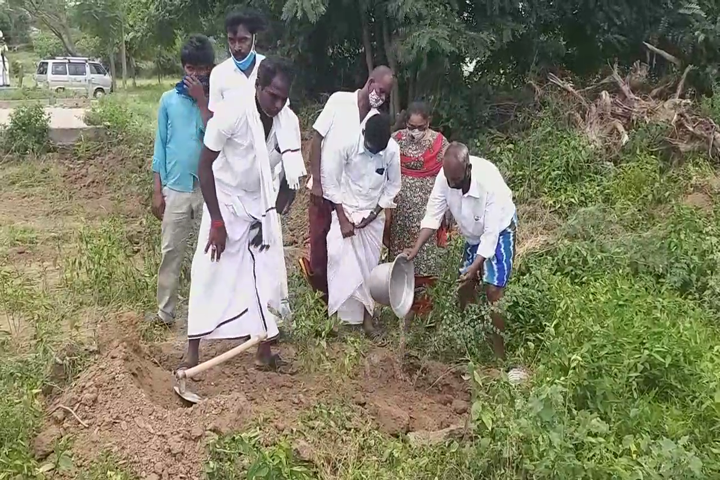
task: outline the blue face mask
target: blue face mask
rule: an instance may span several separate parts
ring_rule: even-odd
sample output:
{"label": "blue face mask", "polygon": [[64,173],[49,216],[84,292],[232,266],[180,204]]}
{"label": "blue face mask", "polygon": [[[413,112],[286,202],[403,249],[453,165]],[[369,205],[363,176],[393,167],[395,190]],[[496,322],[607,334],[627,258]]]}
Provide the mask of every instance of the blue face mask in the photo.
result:
{"label": "blue face mask", "polygon": [[[203,90],[205,90],[205,95],[207,95],[210,90],[210,75],[198,75],[194,77],[199,80],[203,87]],[[185,79],[189,76],[185,75],[182,80],[175,84],[175,91],[181,95],[185,95],[186,97],[190,96],[185,85]]]}
{"label": "blue face mask", "polygon": [[255,44],[255,38],[253,35],[253,42],[251,50],[248,54],[243,60],[239,61],[232,55],[232,50],[230,53],[233,60],[238,69],[243,72],[247,71],[253,63],[256,57]]}
{"label": "blue face mask", "polygon": [[[185,96],[189,97],[190,96],[185,85],[184,81],[187,77],[186,74],[180,82],[176,84],[175,88],[178,93]],[[203,86],[203,91],[204,89],[206,96],[209,92],[209,75],[200,75],[195,77]]]}

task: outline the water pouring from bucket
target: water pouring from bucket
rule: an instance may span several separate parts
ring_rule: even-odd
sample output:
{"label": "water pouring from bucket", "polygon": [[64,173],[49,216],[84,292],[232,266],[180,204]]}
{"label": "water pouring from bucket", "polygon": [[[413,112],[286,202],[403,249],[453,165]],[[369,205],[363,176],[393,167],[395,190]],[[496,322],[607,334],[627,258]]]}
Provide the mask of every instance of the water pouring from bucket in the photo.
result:
{"label": "water pouring from bucket", "polygon": [[414,265],[405,255],[400,254],[391,262],[380,264],[373,269],[368,280],[368,285],[371,295],[376,302],[382,305],[389,306],[398,318],[403,319],[409,314],[414,301],[415,286]]}

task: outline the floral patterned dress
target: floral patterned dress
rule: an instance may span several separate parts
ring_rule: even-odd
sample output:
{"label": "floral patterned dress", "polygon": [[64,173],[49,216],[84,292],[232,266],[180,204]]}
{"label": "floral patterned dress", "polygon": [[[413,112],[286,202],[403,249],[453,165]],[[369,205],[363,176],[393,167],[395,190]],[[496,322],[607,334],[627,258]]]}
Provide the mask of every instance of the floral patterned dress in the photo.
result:
{"label": "floral patterned dress", "polygon": [[[445,151],[450,144],[442,134],[429,129],[425,136],[418,140],[413,139],[406,130],[400,130],[393,135],[400,147],[402,170],[402,188],[396,199],[397,207],[392,212],[390,228],[390,239],[389,252],[392,258],[414,246],[432,189],[438,172],[441,167]],[[414,261],[416,277],[436,277],[442,268],[442,249],[438,246],[438,242],[431,239],[421,250]]]}

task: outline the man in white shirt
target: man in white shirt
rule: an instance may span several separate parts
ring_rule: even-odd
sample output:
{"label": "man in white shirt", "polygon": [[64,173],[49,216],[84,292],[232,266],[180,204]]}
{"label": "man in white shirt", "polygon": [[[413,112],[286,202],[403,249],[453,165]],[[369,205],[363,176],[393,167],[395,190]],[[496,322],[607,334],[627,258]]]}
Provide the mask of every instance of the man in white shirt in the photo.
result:
{"label": "man in white shirt", "polygon": [[[278,196],[272,175],[273,162],[279,162],[278,155],[273,155],[280,126],[279,119],[284,116],[292,78],[289,67],[282,61],[267,59],[259,68],[255,97],[241,94],[224,99],[208,123],[198,170],[200,184],[205,204],[197,247],[192,266],[188,322],[188,352],[183,367],[195,366],[199,360],[199,344],[201,339],[235,339],[267,333],[268,340],[278,335],[277,319],[269,308],[279,309],[278,277],[282,275],[281,267],[271,267],[282,247],[277,213],[287,211],[286,198]],[[271,352],[269,343],[263,343],[258,348],[256,363],[258,367],[278,367],[281,360]]]}
{"label": "man in white shirt", "polygon": [[327,153],[337,145],[346,145],[355,141],[360,134],[366,119],[385,103],[389,96],[395,79],[392,70],[385,66],[378,66],[372,72],[362,89],[352,92],[336,92],[329,99],[313,126],[314,133],[310,149],[310,170],[311,178],[308,186],[311,190],[311,198],[309,210],[310,259],[301,259],[301,268],[310,281],[314,289],[321,292],[326,296],[328,292],[327,263],[327,245],[326,238],[330,229],[333,207],[324,194],[325,185],[325,168]]}
{"label": "man in white shirt", "polygon": [[380,260],[385,219],[384,210],[395,207],[394,199],[401,189],[401,173],[399,147],[391,137],[389,116],[376,112],[367,119],[363,130],[354,141],[332,145],[326,151],[326,167],[323,177],[324,195],[333,206],[331,226],[327,236],[329,301],[328,310],[330,315],[337,313],[343,322],[353,325],[362,325],[366,333],[373,338],[376,334],[372,320],[374,302],[364,281]]}
{"label": "man in white shirt", "polygon": [[[466,146],[456,142],[450,145],[445,153],[443,170],[437,175],[433,190],[428,201],[426,213],[414,248],[405,252],[409,259],[414,259],[421,248],[439,228],[447,210],[451,212],[466,241],[460,280],[460,302],[462,308],[475,299],[476,288],[481,279],[484,284],[488,300],[492,305],[500,300],[511,274],[515,250],[515,237],[517,218],[511,191],[496,166],[484,159],[470,156]],[[505,359],[503,336],[493,333],[492,338],[493,350],[498,358]],[[503,318],[498,313],[491,313],[493,324],[501,334],[505,327]]]}
{"label": "man in white shirt", "polygon": [[225,26],[230,57],[212,70],[210,77],[210,87],[208,108],[211,112],[215,112],[222,100],[232,93],[243,89],[253,96],[259,66],[266,57],[256,52],[255,48],[257,35],[266,29],[265,20],[257,13],[249,11],[233,11],[228,14],[225,20]]}
{"label": "man in white shirt", "polygon": [[[266,56],[256,52],[257,36],[266,29],[266,20],[258,13],[249,9],[232,11],[226,16],[225,27],[230,57],[212,70],[210,77],[210,86],[208,108],[211,116],[225,99],[244,94],[252,99],[255,95],[255,88],[259,69]],[[301,133],[296,115],[288,108],[280,119],[286,123],[277,130],[279,134],[272,155],[280,156],[282,162],[275,162],[273,169],[274,180],[282,194],[293,198],[300,185],[300,179],[307,174],[301,151]],[[280,274],[282,294],[285,298],[282,311],[289,314],[288,300],[289,294],[286,277]],[[286,271],[283,257],[281,271]],[[270,268],[264,264],[261,268]]]}

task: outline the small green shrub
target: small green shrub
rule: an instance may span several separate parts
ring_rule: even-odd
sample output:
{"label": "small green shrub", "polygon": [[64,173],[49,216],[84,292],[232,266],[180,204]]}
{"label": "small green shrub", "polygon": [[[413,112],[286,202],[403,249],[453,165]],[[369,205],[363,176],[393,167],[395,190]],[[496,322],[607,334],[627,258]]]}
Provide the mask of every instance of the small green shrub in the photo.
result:
{"label": "small green shrub", "polygon": [[49,116],[40,104],[35,104],[31,105],[18,107],[11,113],[9,125],[3,129],[2,141],[4,151],[11,154],[33,154],[38,155],[44,153],[48,148],[50,143],[49,134],[50,129],[49,124]]}
{"label": "small green shrub", "polygon": [[410,345],[419,349],[428,349],[433,355],[445,360],[454,361],[465,358],[492,360],[491,353],[487,339],[488,334],[494,331],[490,317],[490,307],[484,300],[484,295],[480,294],[478,303],[469,304],[463,312],[459,307],[457,279],[464,241],[457,237],[450,245],[445,255],[446,262],[436,284],[427,290],[427,294],[432,299],[433,309],[419,324],[415,322],[419,328],[415,328],[410,337]]}
{"label": "small green shrub", "polygon": [[285,442],[270,446],[264,446],[259,443],[260,433],[259,429],[251,432],[222,438],[210,445],[210,459],[206,464],[205,470],[208,480],[227,480],[239,478],[245,478],[249,480],[310,480],[317,478],[311,469],[294,458],[291,447]]}
{"label": "small green shrub", "polygon": [[[155,301],[156,277],[159,260],[158,246],[160,241],[156,238],[130,238],[121,218],[111,218],[96,228],[83,228],[78,234],[79,252],[68,259],[64,267],[64,279],[67,287],[78,294],[78,298],[83,298],[97,305],[107,306],[111,305],[136,306],[147,308],[151,307]],[[139,250],[138,245],[150,245],[150,250]]]}
{"label": "small green shrub", "polygon": [[[93,104],[90,111],[86,113],[85,120],[88,125],[103,126],[107,129],[110,139],[115,141],[120,146],[127,148],[146,148],[153,137],[155,125],[152,114],[146,111],[141,113],[140,105],[145,106],[145,104],[134,103],[127,97],[113,95],[104,97],[98,102]],[[152,110],[156,109],[157,105],[153,103]]]}
{"label": "small green shrub", "polygon": [[126,132],[132,128],[135,122],[134,113],[124,104],[109,98],[105,98],[93,105],[90,111],[86,113],[85,120],[89,125],[104,126],[108,127],[113,132],[119,133]]}

